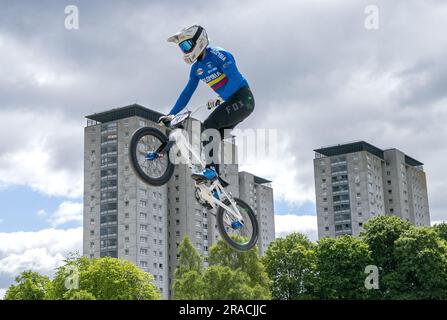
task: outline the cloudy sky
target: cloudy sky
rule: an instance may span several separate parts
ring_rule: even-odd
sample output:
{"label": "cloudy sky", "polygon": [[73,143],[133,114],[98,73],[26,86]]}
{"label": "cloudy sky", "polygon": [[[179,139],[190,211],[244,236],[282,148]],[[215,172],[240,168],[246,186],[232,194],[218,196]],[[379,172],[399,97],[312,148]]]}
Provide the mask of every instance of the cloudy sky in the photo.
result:
{"label": "cloudy sky", "polygon": [[[226,48],[234,54],[256,97],[256,110],[240,127],[278,129],[278,157],[247,161],[241,168],[274,181],[277,236],[298,230],[316,239],[316,227],[312,161],[314,148],[361,139],[383,148],[396,147],[426,164],[432,222],[447,219],[447,199],[444,195],[447,185],[447,174],[445,170],[447,127],[447,65],[446,58],[447,3],[442,0],[407,0],[383,1],[340,0],[276,1],[260,0],[238,1],[57,1],[14,1],[0,0],[0,177],[0,295],[20,271],[29,268],[49,274],[68,251],[81,250],[84,115],[137,102],[161,112],[169,111],[187,80],[189,67],[182,61],[179,50],[165,41],[167,37],[187,25],[198,22],[207,28],[213,44]],[[67,30],[64,25],[66,5],[76,5],[79,10],[79,30]],[[365,8],[369,5],[378,6],[379,27],[376,31],[365,28]],[[201,84],[190,104],[201,104],[214,94]]]}

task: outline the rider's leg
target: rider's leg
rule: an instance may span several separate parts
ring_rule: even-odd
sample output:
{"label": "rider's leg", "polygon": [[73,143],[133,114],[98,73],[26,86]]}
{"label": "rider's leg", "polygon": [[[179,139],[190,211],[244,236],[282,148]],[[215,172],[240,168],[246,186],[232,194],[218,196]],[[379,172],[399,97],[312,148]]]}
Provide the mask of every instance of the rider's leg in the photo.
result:
{"label": "rider's leg", "polygon": [[[237,92],[221,105],[217,107],[203,123],[203,130],[210,129],[215,129],[219,130],[222,140],[224,137],[224,131],[227,129],[233,129],[238,124],[248,117],[253,111],[255,103],[253,95],[249,87],[244,87]],[[203,146],[207,145],[211,140],[203,141]],[[213,157],[213,149],[208,156]],[[215,167],[220,164],[214,164]]]}

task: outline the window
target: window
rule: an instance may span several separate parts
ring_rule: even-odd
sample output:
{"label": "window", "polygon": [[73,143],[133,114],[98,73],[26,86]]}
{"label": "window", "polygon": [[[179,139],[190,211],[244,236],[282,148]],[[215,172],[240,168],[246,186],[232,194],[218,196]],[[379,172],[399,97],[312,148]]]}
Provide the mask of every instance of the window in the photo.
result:
{"label": "window", "polygon": [[125,249],[125,255],[128,256],[129,254],[129,249]]}
{"label": "window", "polygon": [[147,261],[140,261],[140,266],[143,268],[147,268],[147,264],[148,266]]}
{"label": "window", "polygon": [[147,237],[142,237],[144,236],[140,237],[140,242],[145,243],[147,243],[148,239]]}
{"label": "window", "polygon": [[129,231],[129,225],[125,225],[125,231]]}
{"label": "window", "polygon": [[327,225],[325,228],[325,231],[329,231],[329,227]]}
{"label": "window", "polygon": [[94,230],[90,230],[90,235],[93,236],[94,234]]}
{"label": "window", "polygon": [[147,231],[147,225],[145,224],[141,224],[140,226],[140,230],[143,231]]}
{"label": "window", "polygon": [[175,180],[179,180],[179,175],[177,174],[174,176]]}
{"label": "window", "polygon": [[180,231],[177,230],[175,233],[178,238],[180,235]]}
{"label": "window", "polygon": [[179,225],[180,224],[180,220],[178,219],[175,221],[176,225]]}
{"label": "window", "polygon": [[125,241],[127,244],[130,240],[129,237],[125,237]]}
{"label": "window", "polygon": [[140,254],[145,255],[147,255],[148,251],[146,248],[140,248]]}
{"label": "window", "polygon": [[147,201],[143,200],[140,200],[140,206],[143,207],[147,207]]}
{"label": "window", "polygon": [[147,219],[147,213],[141,212],[140,213],[140,219]]}

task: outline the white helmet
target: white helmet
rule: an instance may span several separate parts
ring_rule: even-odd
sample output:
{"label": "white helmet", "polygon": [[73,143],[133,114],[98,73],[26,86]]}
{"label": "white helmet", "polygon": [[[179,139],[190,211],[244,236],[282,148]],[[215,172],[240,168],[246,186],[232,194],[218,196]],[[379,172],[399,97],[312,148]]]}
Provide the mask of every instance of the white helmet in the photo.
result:
{"label": "white helmet", "polygon": [[183,29],[179,32],[172,36],[167,39],[168,42],[172,42],[178,44],[183,53],[183,57],[185,62],[189,64],[193,64],[204,50],[205,50],[209,43],[209,40],[206,32],[204,28],[198,25],[194,25]]}

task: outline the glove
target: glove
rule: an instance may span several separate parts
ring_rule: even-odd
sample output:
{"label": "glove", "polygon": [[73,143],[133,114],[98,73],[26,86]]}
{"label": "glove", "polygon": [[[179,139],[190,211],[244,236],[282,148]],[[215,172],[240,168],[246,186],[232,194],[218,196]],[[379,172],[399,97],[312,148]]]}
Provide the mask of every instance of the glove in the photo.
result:
{"label": "glove", "polygon": [[158,120],[159,123],[165,124],[171,122],[174,117],[174,115],[168,114],[170,115],[165,115],[160,117]]}
{"label": "glove", "polygon": [[212,110],[211,109],[216,107],[220,105],[224,101],[220,98],[216,98],[218,99],[211,99],[207,102],[207,106],[208,110]]}

